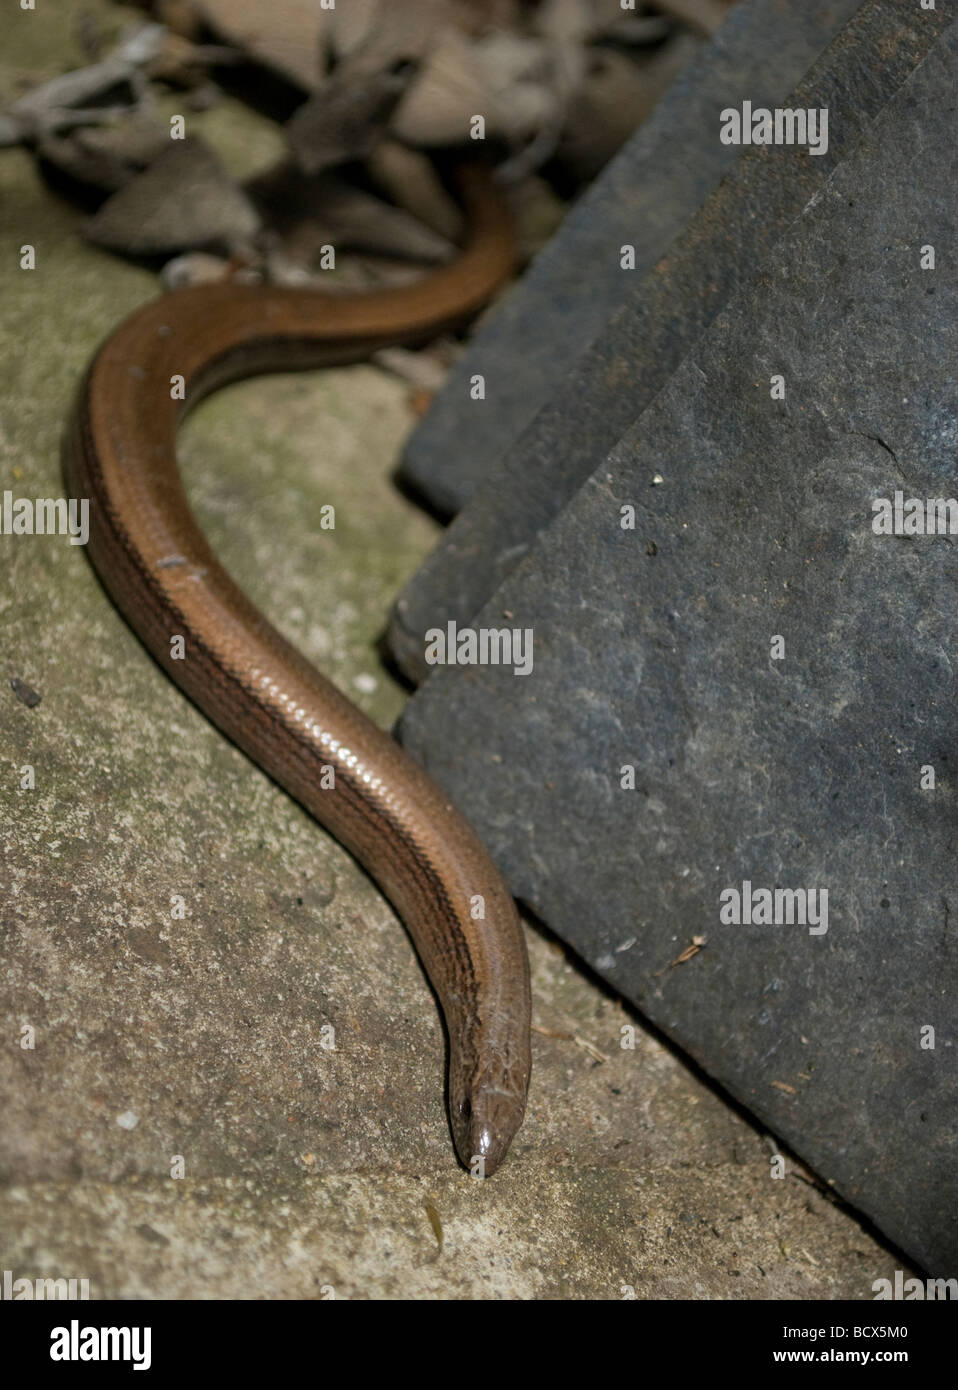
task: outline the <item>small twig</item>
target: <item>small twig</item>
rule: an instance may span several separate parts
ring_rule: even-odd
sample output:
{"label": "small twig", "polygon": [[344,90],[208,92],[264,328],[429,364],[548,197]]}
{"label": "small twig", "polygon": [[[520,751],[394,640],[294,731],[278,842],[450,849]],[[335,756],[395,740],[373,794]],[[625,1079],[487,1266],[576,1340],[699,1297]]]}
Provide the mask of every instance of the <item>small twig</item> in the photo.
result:
{"label": "small twig", "polygon": [[159,51],[166,33],[162,25],[147,24],[126,37],[111,54],[97,63],[60,75],[30,91],[11,107],[9,114],[19,125],[24,138],[32,139],[81,124],[103,123],[115,118],[118,110],[125,112],[130,107],[89,107],[85,105],[115,88],[129,84],[136,104],[143,100],[145,83],[139,68],[153,60]]}
{"label": "small twig", "polygon": [[577,1034],[532,1025],[532,1031],[548,1038],[573,1042],[582,1049],[597,1062],[604,1063],[609,1062],[609,1057],[588,1040]]}
{"label": "small twig", "polygon": [[444,1235],[440,1216],[438,1210],[432,1202],[427,1200],[424,1204],[424,1208],[430,1225],[438,1245],[439,1252],[442,1253],[444,1245]]}
{"label": "small twig", "polygon": [[532,1031],[542,1036],[557,1040],[570,1041],[574,1041],[574,1035],[568,1032],[551,1029],[532,1024]]}
{"label": "small twig", "polygon": [[574,1034],[573,1041],[598,1063],[605,1063],[609,1061],[609,1057],[601,1052],[596,1046],[586,1039]]}
{"label": "small twig", "polygon": [[707,943],[707,938],[703,936],[693,936],[692,941],[675,959],[659,970],[653,973],[653,978],[661,975],[672,968],[689,960],[699,952]]}

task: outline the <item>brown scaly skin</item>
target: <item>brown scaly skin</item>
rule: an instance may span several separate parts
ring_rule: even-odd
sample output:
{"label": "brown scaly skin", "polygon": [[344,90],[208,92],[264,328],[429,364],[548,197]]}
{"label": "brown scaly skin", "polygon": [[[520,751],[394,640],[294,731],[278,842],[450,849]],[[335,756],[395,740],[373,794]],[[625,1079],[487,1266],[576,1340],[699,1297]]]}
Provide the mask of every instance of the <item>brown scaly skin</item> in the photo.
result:
{"label": "brown scaly skin", "polygon": [[[530,1074],[530,986],[526,949],[513,900],[475,833],[426,774],[272,628],[220,566],[190,512],[178,473],[174,436],[185,407],[222,382],[262,371],[357,362],[381,346],[423,341],[473,315],[509,273],[514,255],[511,222],[489,178],[479,169],[465,169],[459,179],[473,231],[458,260],[411,287],[342,297],[276,288],[218,284],[172,292],[144,306],[121,325],[95,355],[79,393],[63,451],[69,495],[90,498],[90,557],[112,599],[158,662],[208,716],[354,854],[390,898],[407,927],[443,1008],[450,1039],[449,1082],[450,1118],[456,1149],[467,1167],[480,1155],[486,1177],[498,1168],[523,1117]],[[172,376],[185,377],[187,401],[171,400]],[[171,637],[185,639],[185,660],[171,659]],[[322,788],[323,769],[332,767],[335,786]],[[477,897],[483,898],[485,917],[472,916]]]}

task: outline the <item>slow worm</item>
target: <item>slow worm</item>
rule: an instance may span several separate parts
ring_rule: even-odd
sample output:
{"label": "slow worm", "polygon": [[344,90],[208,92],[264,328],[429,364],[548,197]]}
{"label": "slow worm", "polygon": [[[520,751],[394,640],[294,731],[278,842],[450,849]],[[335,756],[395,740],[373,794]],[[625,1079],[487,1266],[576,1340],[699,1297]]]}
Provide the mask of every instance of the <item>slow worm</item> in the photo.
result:
{"label": "slow worm", "polygon": [[[113,601],[162,667],[211,720],[293,796],[359,860],[394,904],[412,938],[444,1012],[449,1038],[448,1100],[453,1138],[462,1163],[487,1177],[499,1166],[523,1117],[530,1074],[530,985],[525,945],[513,900],[477,836],[435,783],[270,625],[219,564],[190,511],[178,472],[174,437],[185,409],[223,382],[261,372],[359,361],[385,345],[416,343],[469,319],[510,272],[514,254],[511,221],[488,175],[470,167],[458,178],[471,232],[458,259],[410,287],[340,297],[309,291],[220,283],[175,291],[150,302],[125,321],[96,353],[83,380],[64,445],[64,467],[70,495],[90,498],[90,559]],[[183,638],[184,659],[175,659],[176,637]],[[185,400],[171,383],[184,378]]]}

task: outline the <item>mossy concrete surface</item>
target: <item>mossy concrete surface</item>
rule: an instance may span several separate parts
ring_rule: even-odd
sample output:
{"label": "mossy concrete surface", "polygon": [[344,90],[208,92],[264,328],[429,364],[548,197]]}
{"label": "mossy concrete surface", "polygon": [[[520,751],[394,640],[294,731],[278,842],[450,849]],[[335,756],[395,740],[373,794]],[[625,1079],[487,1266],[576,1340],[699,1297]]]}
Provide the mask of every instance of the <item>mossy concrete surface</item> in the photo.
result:
{"label": "mossy concrete surface", "polygon": [[[220,735],[169,683],[111,607],[81,548],[60,537],[0,537],[3,682],[0,692],[0,1265],[18,1277],[89,1277],[93,1297],[510,1297],[861,1298],[900,1262],[793,1167],[776,1181],[770,1143],[542,936],[529,931],[537,1032],[529,1116],[501,1173],[483,1185],[455,1165],[443,1105],[444,1040],[436,1006],[402,926],[375,887],[328,835]],[[412,419],[405,387],[370,366],[260,380],[222,391],[188,421],[181,451],[191,502],[231,571],[284,632],[380,723],[391,724],[406,698],[382,667],[374,647],[391,599],[433,543],[436,529],[387,480]],[[78,212],[45,188],[27,151],[0,151],[0,483],[19,497],[60,496],[59,437],[77,381],[92,350],[122,316],[158,290],[154,278],[84,244]],[[115,24],[115,6],[61,0],[7,19],[0,97],[9,100],[21,80],[81,63],[74,22],[82,10]],[[218,129],[248,151],[270,149],[276,132],[232,102],[190,121],[215,144]],[[31,709],[8,686],[17,676],[42,694]],[[19,247],[36,246],[36,270],[20,270]],[[336,530],[319,529],[320,507],[336,506]],[[623,1027],[635,1027],[635,1048],[623,1047]]]}

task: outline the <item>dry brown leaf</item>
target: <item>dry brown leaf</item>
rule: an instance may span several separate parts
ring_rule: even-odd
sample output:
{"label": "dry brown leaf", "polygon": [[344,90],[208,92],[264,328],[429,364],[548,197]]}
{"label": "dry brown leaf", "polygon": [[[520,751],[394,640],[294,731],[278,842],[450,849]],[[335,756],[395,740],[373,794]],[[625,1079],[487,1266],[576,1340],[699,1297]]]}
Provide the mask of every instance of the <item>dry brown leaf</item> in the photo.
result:
{"label": "dry brown leaf", "polygon": [[451,27],[440,35],[396,110],[390,130],[400,140],[415,146],[455,145],[470,139],[472,117],[483,116],[486,137],[500,137],[514,143],[532,137],[543,127],[555,121],[562,107],[555,81],[554,55],[548,42],[538,38],[496,32],[471,40]]}
{"label": "dry brown leaf", "polygon": [[69,177],[107,193],[113,193],[123,187],[170,148],[169,130],[151,117],[135,112],[129,118],[114,125],[82,127],[62,136],[52,135],[41,137],[37,146],[40,156]]}
{"label": "dry brown leaf", "polygon": [[393,69],[399,62],[422,61],[435,45],[438,34],[450,24],[449,0],[364,0],[361,5],[342,5],[336,10],[331,35],[334,51],[344,71],[354,74],[373,74]]}
{"label": "dry brown leaf", "polygon": [[[21,139],[37,139],[83,125],[105,123],[140,106],[147,85],[141,69],[157,55],[166,36],[161,25],[148,24],[127,31],[111,54],[96,63],[64,73],[33,88],[14,103],[8,114],[19,128]],[[110,106],[103,99],[108,93],[111,98]]]}
{"label": "dry brown leaf", "polygon": [[398,139],[412,145],[435,146],[460,143],[468,138],[471,117],[485,112],[486,94],[483,79],[477,70],[470,42],[456,30],[446,29],[437,39],[428,58],[396,109],[391,124],[391,131]]}
{"label": "dry brown leaf", "polygon": [[406,212],[331,173],[306,177],[289,161],[251,180],[245,188],[271,229],[283,237],[285,254],[309,261],[308,249],[330,241],[338,248],[359,249],[375,254],[433,264],[445,263],[454,253],[454,244]]}
{"label": "dry brown leaf", "polygon": [[367,159],[367,167],[375,183],[396,203],[425,225],[451,242],[458,242],[461,236],[463,219],[461,211],[452,197],[446,192],[431,160],[427,156],[388,139],[382,141]]}
{"label": "dry brown leaf", "polygon": [[563,83],[558,80],[562,63],[557,61],[557,46],[538,38],[527,38],[506,33],[495,33],[476,40],[473,47],[473,55],[485,88],[487,134],[501,136],[513,143],[529,138],[545,127],[558,122],[563,107]]}
{"label": "dry brown leaf", "polygon": [[194,0],[197,11],[214,30],[257,61],[309,92],[318,86],[322,76],[322,53],[337,11],[323,10],[319,0],[269,0],[268,5],[259,0]]}
{"label": "dry brown leaf", "polygon": [[454,245],[400,208],[394,207],[332,176],[327,176],[317,191],[322,214],[336,244],[378,254],[403,258],[430,264],[441,264],[451,259],[455,251]]}
{"label": "dry brown leaf", "polygon": [[197,137],[173,145],[142,173],[106,201],[84,229],[88,238],[102,246],[136,255],[172,254],[177,251],[223,246],[231,251],[249,241],[259,228],[259,217],[247,197],[228,175],[214,152]]}
{"label": "dry brown leaf", "polygon": [[348,161],[365,158],[380,140],[409,82],[410,73],[383,72],[360,80],[354,75],[344,72],[335,74],[298,109],[285,127],[289,144],[298,163],[306,173],[312,174]]}

